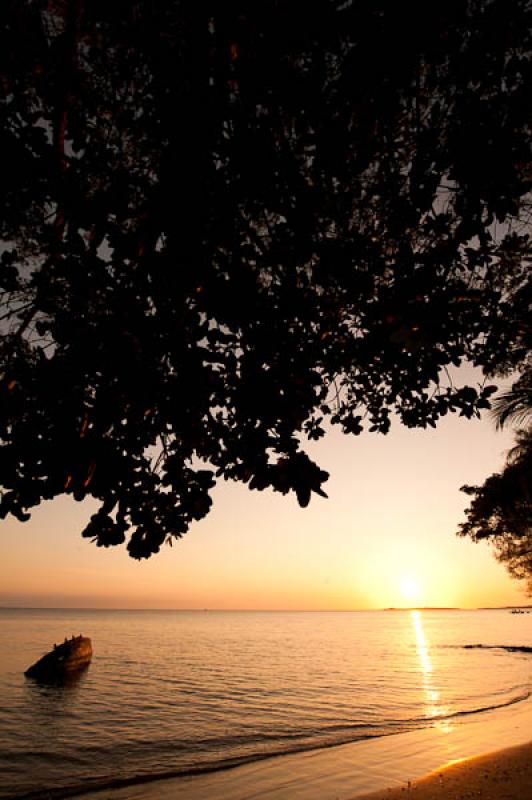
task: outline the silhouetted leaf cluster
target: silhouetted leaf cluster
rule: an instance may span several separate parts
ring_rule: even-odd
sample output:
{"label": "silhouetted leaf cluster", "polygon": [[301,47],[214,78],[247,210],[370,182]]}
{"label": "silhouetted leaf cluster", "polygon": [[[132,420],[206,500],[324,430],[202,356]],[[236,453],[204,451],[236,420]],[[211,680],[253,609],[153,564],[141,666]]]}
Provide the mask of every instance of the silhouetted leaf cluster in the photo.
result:
{"label": "silhouetted leaf cluster", "polygon": [[467,520],[460,526],[459,535],[468,536],[475,542],[487,540],[493,545],[497,558],[505,564],[513,577],[526,580],[530,591],[532,591],[532,428],[518,432],[517,443],[510,453],[507,463],[502,472],[491,475],[480,487],[465,486],[461,489],[473,498],[467,512]]}
{"label": "silhouetted leaf cluster", "polygon": [[132,557],[147,557],[209,512],[211,488],[219,477],[295,495],[304,507],[329,477],[302,450],[305,438],[319,440],[328,421],[357,436],[364,429],[387,433],[393,415],[408,426],[432,426],[449,411],[472,417],[488,406],[494,386],[455,387],[444,375],[467,358],[490,375],[520,368],[530,345],[526,251],[530,180],[528,59],[532,29],[525,0],[451,0],[403,5],[382,0],[291,0],[217,3],[170,0],[5,0],[0,7],[0,157],[2,161],[0,435],[2,445],[0,514],[27,520],[29,508],[62,494],[96,498],[101,506],[83,533],[103,546],[128,542]]}

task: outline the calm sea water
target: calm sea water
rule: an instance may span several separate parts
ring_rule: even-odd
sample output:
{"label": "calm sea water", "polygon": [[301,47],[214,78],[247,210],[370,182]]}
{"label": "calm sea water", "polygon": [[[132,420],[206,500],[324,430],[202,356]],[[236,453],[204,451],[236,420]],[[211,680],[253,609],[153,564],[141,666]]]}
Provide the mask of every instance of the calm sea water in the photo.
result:
{"label": "calm sea water", "polygon": [[[236,612],[19,610],[0,609],[0,798],[70,797],[92,788],[133,783],[147,779],[205,771],[278,754],[328,746],[430,726],[465,725],[477,715],[528,698],[532,683],[532,654],[498,647],[532,646],[532,614],[512,615],[506,611],[439,612]],[[78,632],[93,637],[94,658],[89,669],[69,685],[43,685],[25,678],[22,672],[55,642]]]}

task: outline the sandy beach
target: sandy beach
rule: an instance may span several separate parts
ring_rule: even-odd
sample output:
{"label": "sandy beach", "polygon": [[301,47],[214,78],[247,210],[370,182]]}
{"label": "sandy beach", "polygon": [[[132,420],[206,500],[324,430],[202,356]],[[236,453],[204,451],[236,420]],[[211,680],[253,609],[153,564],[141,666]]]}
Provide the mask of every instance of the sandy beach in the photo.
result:
{"label": "sandy beach", "polygon": [[467,800],[471,798],[482,798],[482,800],[528,800],[532,795],[532,742],[523,745],[495,752],[449,765],[435,771],[423,778],[410,783],[405,787],[394,787],[368,794],[356,796],[356,800],[403,800],[410,797],[420,800]]}

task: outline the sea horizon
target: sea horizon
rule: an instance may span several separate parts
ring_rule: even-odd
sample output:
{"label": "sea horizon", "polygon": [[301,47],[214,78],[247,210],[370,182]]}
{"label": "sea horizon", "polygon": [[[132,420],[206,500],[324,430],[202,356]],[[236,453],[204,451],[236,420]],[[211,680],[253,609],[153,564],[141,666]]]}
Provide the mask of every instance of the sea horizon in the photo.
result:
{"label": "sea horizon", "polygon": [[244,613],[348,613],[407,611],[486,611],[508,610],[516,608],[525,609],[532,609],[532,604],[525,603],[495,606],[400,606],[361,608],[272,608],[248,608],[172,607],[164,607],[134,606],[129,607],[115,606],[78,606],[4,605],[0,604],[0,610],[28,610],[103,611],[140,611],[155,612],[160,611],[205,612],[214,613],[219,612]]}

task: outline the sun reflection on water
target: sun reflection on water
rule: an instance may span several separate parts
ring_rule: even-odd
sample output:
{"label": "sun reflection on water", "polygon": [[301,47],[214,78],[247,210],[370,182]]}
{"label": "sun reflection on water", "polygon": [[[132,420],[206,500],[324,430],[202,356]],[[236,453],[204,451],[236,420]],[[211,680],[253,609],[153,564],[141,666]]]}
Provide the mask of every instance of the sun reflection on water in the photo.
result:
{"label": "sun reflection on water", "polygon": [[434,683],[434,679],[433,675],[434,669],[423,625],[422,615],[420,611],[414,610],[410,612],[416,640],[416,648],[421,670],[422,687],[426,702],[426,707],[425,709],[427,716],[435,718],[433,725],[443,732],[447,733],[453,731],[453,725],[447,720],[439,718],[448,714],[450,710],[448,706],[440,704],[440,693]]}

